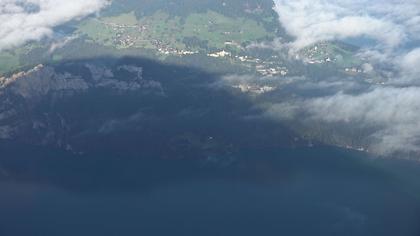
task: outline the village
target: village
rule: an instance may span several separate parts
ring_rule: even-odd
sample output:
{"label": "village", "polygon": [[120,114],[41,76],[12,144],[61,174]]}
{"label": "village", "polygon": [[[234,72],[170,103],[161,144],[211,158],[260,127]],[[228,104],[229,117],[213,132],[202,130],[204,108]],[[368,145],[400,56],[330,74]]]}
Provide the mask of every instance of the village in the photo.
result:
{"label": "village", "polygon": [[[143,43],[149,45],[155,49],[159,54],[169,56],[187,56],[202,53],[202,50],[194,49],[189,49],[184,46],[183,48],[179,48],[173,45],[173,43],[167,42],[157,38],[146,38],[141,35],[148,35],[147,31],[151,30],[149,25],[136,23],[137,24],[116,23],[114,22],[98,21],[113,32],[112,44],[120,48],[133,48]],[[226,59],[238,63],[253,67],[258,74],[262,76],[284,76],[288,75],[288,69],[283,66],[276,65],[276,63],[264,61],[258,58],[254,58],[248,55],[243,55],[244,50],[239,43],[232,40],[224,42],[225,48],[220,50],[215,50],[206,52],[207,57]],[[232,52],[232,50],[227,50],[231,47],[236,48],[242,51],[242,53]],[[228,31],[223,34],[230,34]]]}

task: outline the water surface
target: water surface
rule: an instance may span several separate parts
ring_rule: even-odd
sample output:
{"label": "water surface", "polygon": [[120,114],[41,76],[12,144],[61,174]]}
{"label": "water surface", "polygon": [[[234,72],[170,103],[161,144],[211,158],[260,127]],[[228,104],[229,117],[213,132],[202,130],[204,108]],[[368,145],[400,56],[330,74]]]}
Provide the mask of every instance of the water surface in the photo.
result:
{"label": "water surface", "polygon": [[371,160],[362,155],[333,148],[303,149],[245,150],[237,154],[236,160],[228,165],[182,160],[164,160],[160,161],[95,157],[88,159],[72,157],[64,161],[53,155],[36,159],[36,164],[25,158],[31,164],[20,170],[23,160],[1,160],[3,171],[9,175],[0,182],[0,235],[10,236],[19,235],[61,236],[74,235],[276,235],[420,235],[420,206],[418,172],[419,168],[414,162]]}

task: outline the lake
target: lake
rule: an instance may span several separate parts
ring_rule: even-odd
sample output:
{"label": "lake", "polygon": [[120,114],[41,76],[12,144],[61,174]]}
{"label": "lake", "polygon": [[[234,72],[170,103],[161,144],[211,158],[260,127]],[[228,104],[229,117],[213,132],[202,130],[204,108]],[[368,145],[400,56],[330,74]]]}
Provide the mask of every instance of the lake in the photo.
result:
{"label": "lake", "polygon": [[406,161],[372,159],[363,154],[329,147],[314,148],[243,150],[236,154],[235,160],[226,165],[186,160],[148,160],[101,157],[57,157],[53,154],[34,157],[0,158],[3,174],[0,184],[0,236],[26,235],[59,236],[130,235],[305,235],[407,235],[420,236],[420,168],[418,164]]}

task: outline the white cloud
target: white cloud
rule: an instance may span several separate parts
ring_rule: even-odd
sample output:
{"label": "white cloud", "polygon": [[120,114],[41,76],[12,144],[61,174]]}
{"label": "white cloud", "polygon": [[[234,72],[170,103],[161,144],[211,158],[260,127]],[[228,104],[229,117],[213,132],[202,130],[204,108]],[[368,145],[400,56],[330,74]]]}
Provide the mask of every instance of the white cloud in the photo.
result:
{"label": "white cloud", "polygon": [[106,0],[0,0],[0,50],[20,45],[32,40],[38,40],[52,35],[53,28],[72,20],[79,19],[88,15],[97,12],[109,2]]}
{"label": "white cloud", "polygon": [[420,0],[388,0],[384,1],[376,0],[297,0],[293,1],[285,0],[275,0],[275,9],[278,13],[280,21],[288,33],[296,38],[289,45],[291,54],[307,46],[321,41],[344,40],[360,44],[361,48],[358,55],[362,58],[369,60],[371,65],[384,69],[380,74],[392,84],[409,84],[417,80],[420,84],[420,73],[415,68],[419,68],[416,55],[420,52],[412,48],[420,46]]}
{"label": "white cloud", "polygon": [[329,132],[335,133],[322,135],[340,135],[344,136],[349,135],[355,130],[361,130],[364,134],[360,137],[348,137],[351,138],[362,138],[369,150],[374,153],[387,155],[397,152],[401,153],[414,152],[420,152],[420,87],[408,87],[404,88],[390,87],[377,87],[371,90],[357,94],[347,94],[340,92],[330,96],[295,99],[287,102],[281,102],[268,107],[266,115],[272,118],[284,121],[291,120],[298,120],[309,127],[320,122],[328,127]]}
{"label": "white cloud", "polygon": [[[388,155],[394,153],[420,152],[420,5],[420,0],[388,0],[384,1],[374,0],[297,0],[293,1],[283,0],[275,0],[275,10],[279,13],[279,18],[286,31],[296,38],[290,44],[293,52],[320,41],[366,39],[358,55],[368,60],[362,67],[365,72],[373,76],[376,68],[382,72],[376,75],[387,81],[386,86],[366,83],[362,81],[356,82],[355,89],[349,89],[344,83],[349,78],[339,78],[333,87],[325,88],[326,81],[305,82],[297,82],[290,93],[299,95],[289,98],[284,96],[280,102],[271,102],[266,108],[266,115],[272,118],[282,120],[288,120],[294,123],[298,123],[309,132],[317,130],[324,138],[334,136],[348,136],[338,142],[344,143],[350,139],[360,139],[355,141],[367,145],[371,152]],[[317,90],[316,96],[307,90],[308,86]]]}
{"label": "white cloud", "polygon": [[413,50],[402,56],[399,61],[401,67],[405,77],[412,78],[420,77],[420,48],[418,48]]}
{"label": "white cloud", "polygon": [[281,22],[289,34],[297,38],[292,45],[299,49],[319,41],[326,40],[336,40],[361,37],[369,38],[378,41],[377,46],[384,48],[395,48],[408,41],[415,40],[420,38],[420,2],[416,0],[399,1],[395,0],[382,1],[376,0],[344,0],[340,1],[332,0],[297,0],[293,1],[285,0],[275,0],[276,5],[275,9],[278,13]]}
{"label": "white cloud", "polygon": [[58,49],[62,48],[68,44],[69,43],[78,38],[77,37],[76,35],[70,35],[72,36],[68,36],[55,41],[51,43],[49,50],[49,53],[52,53]]}

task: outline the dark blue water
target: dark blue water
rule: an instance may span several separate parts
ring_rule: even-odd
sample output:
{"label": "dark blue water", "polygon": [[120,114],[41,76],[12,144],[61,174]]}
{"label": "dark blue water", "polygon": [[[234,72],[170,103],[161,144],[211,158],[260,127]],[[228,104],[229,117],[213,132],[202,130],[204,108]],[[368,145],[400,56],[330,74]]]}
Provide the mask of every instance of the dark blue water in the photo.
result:
{"label": "dark blue water", "polygon": [[[159,162],[121,159],[92,161],[74,157],[64,162],[40,159],[38,164],[19,169],[13,161],[0,161],[10,176],[0,182],[0,236],[31,235],[47,236],[142,235],[304,235],[420,235],[420,214],[419,167],[413,162],[372,160],[360,154],[329,148],[311,149],[245,150],[237,154],[236,161],[227,166],[208,165],[202,162],[192,164],[187,161],[163,161]],[[10,170],[15,170],[19,177],[11,178]]]}

